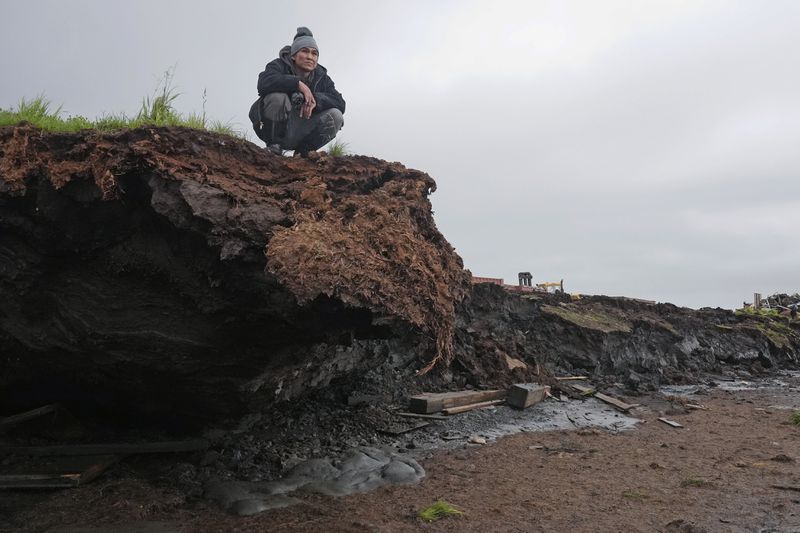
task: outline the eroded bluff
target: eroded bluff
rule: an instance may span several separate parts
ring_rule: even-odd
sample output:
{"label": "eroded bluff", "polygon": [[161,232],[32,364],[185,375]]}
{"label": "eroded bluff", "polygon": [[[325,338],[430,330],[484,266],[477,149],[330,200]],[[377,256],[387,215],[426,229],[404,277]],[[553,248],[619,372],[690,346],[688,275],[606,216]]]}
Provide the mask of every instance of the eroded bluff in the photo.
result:
{"label": "eroded bluff", "polygon": [[243,407],[288,398],[393,357],[419,369],[434,359],[451,360],[456,307],[469,291],[469,273],[433,221],[428,195],[436,188],[433,180],[424,173],[368,157],[281,158],[248,143],[206,132],[175,128],[143,128],[115,133],[52,134],[23,125],[0,130],[0,402],[8,412],[52,401],[116,418],[152,416],[169,423],[201,423],[235,414]]}

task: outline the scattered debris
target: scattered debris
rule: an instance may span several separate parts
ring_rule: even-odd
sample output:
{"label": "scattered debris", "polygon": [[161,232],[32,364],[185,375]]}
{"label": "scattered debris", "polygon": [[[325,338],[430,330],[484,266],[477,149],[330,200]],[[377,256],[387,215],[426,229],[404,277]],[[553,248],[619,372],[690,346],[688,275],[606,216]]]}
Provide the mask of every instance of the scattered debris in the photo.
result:
{"label": "scattered debris", "polygon": [[464,514],[464,512],[454,507],[450,504],[442,500],[440,500],[419,512],[419,516],[425,521],[430,522],[449,516],[459,516]]}
{"label": "scattered debris", "polygon": [[685,403],[685,407],[692,410],[710,410],[709,408],[700,404]]}
{"label": "scattered debris", "polygon": [[414,413],[427,414],[435,413],[446,409],[488,401],[495,400],[505,399],[506,395],[506,390],[488,390],[482,391],[466,390],[464,391],[437,393],[428,393],[412,396],[409,402],[409,410]]}
{"label": "scattered debris", "polygon": [[509,370],[513,370],[516,368],[527,369],[528,365],[524,362],[522,360],[518,359],[505,355],[505,359]]}
{"label": "scattered debris", "polygon": [[672,427],[677,428],[683,428],[684,426],[677,422],[661,417],[659,417],[658,420]]}
{"label": "scattered debris", "polygon": [[524,409],[540,402],[544,400],[549,393],[550,387],[538,384],[515,384],[509,388],[507,398],[507,403],[511,406],[518,409]]}
{"label": "scattered debris", "polygon": [[565,376],[561,377],[555,377],[556,381],[569,381],[582,380],[586,380],[589,378],[586,376]]}
{"label": "scattered debris", "polygon": [[794,459],[784,454],[780,454],[771,458],[770,460],[775,462],[788,463],[794,462]]}

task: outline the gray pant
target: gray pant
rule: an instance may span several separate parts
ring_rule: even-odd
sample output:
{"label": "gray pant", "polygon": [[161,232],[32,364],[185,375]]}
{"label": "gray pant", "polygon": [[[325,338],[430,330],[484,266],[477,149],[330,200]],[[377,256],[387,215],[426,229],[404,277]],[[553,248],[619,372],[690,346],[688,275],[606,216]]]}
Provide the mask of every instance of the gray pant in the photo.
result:
{"label": "gray pant", "polygon": [[271,139],[266,144],[279,144],[282,149],[308,151],[317,150],[332,140],[343,126],[344,121],[342,113],[338,109],[333,108],[313,114],[309,119],[302,118],[298,109],[292,107],[289,95],[282,93],[271,93],[262,98],[261,111],[261,117],[265,128],[269,128],[265,133]]}

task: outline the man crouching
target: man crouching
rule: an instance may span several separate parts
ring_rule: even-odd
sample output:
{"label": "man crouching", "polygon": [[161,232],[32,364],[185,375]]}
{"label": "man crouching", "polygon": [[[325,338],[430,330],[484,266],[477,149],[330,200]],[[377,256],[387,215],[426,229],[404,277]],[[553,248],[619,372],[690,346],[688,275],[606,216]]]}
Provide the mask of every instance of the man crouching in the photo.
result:
{"label": "man crouching", "polygon": [[299,27],[291,45],[282,48],[278,58],[268,63],[263,71],[259,74],[257,87],[259,98],[251,107],[249,115],[256,133],[267,145],[267,149],[281,155],[284,150],[293,150],[302,154],[319,149],[333,139],[342,127],[345,102],[324,67],[318,64],[319,49],[310,30],[304,27]]}

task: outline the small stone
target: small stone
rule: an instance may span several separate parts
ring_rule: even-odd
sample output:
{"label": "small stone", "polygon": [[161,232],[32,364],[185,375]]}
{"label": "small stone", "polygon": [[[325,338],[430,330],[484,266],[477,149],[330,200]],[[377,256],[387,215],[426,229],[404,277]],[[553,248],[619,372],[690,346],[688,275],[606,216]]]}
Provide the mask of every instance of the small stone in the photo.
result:
{"label": "small stone", "polygon": [[469,438],[468,442],[474,444],[485,445],[487,441],[486,440],[485,438],[478,435],[473,435]]}

